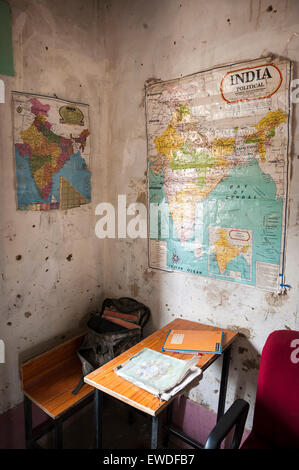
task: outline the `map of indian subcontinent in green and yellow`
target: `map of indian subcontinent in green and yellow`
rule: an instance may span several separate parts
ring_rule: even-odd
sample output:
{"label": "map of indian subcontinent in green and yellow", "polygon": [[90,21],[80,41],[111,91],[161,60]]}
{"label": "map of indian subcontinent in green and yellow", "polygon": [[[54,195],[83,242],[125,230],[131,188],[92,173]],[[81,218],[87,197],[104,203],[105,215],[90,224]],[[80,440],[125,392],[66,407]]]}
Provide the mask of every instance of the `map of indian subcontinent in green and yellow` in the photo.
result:
{"label": "map of indian subcontinent in green and yellow", "polygon": [[[290,63],[284,59],[269,63],[265,59],[242,64],[225,66],[167,82],[159,82],[146,87],[148,151],[149,199],[151,204],[166,205],[168,215],[158,218],[150,217],[150,250],[150,266],[160,269],[185,272],[255,286],[272,291],[278,288],[284,239],[287,173],[289,110]],[[169,235],[165,236],[161,226],[166,217],[169,227]]]}

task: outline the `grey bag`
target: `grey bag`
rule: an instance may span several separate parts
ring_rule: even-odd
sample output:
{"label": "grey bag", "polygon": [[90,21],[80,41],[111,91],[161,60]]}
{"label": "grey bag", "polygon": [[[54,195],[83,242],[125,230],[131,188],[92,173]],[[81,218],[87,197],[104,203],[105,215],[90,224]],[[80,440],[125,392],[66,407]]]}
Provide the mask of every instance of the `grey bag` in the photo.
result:
{"label": "grey bag", "polygon": [[[90,373],[107,362],[111,360],[140,341],[142,337],[142,328],[146,323],[150,315],[150,310],[144,305],[134,299],[128,298],[121,298],[119,299],[106,299],[103,303],[101,313],[92,314],[87,324],[88,331],[77,353],[82,365],[82,369],[83,375],[74,391],[71,393],[76,394],[80,390],[84,383],[84,376]],[[129,328],[125,326],[129,322]]]}

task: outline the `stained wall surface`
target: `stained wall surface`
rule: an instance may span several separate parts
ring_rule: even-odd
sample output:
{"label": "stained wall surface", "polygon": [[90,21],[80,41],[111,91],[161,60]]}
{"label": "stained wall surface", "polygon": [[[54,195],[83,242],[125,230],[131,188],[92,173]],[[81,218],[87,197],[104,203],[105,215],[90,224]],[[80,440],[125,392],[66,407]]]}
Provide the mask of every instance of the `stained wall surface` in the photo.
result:
{"label": "stained wall surface", "polygon": [[[5,85],[5,104],[0,104],[1,208],[1,293],[0,336],[5,342],[5,364],[0,364],[0,413],[22,401],[19,374],[20,361],[40,352],[80,331],[84,325],[88,312],[96,309],[103,292],[104,272],[101,242],[95,235],[94,229],[95,223],[94,207],[99,198],[103,197],[105,165],[101,150],[103,117],[102,104],[104,100],[105,62],[103,51],[103,37],[100,30],[101,7],[97,1],[72,0],[62,1],[35,1],[11,0],[15,77],[0,76]],[[16,210],[15,172],[12,135],[11,90],[42,94],[90,104],[91,137],[92,203],[84,206],[66,211],[55,211],[41,212]]]}

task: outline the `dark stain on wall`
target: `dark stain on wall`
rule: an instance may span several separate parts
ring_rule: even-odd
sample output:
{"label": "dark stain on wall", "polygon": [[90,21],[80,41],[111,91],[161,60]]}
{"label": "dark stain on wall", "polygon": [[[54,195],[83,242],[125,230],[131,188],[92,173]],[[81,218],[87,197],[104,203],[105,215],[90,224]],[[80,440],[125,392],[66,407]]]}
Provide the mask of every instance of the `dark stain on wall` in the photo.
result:
{"label": "dark stain on wall", "polygon": [[134,282],[130,287],[131,291],[131,295],[134,297],[138,296],[138,294],[140,290],[140,289],[136,282]]}
{"label": "dark stain on wall", "polygon": [[145,81],[145,85],[147,86],[163,81],[160,78],[152,77],[151,77]]}
{"label": "dark stain on wall", "polygon": [[257,369],[258,371],[260,362],[260,357],[259,355],[256,359],[254,358],[249,358],[243,361],[242,364],[243,367],[242,368],[243,371],[247,372],[250,370]]}
{"label": "dark stain on wall", "polygon": [[236,331],[241,335],[247,338],[250,338],[252,335],[252,331],[251,333],[250,329],[237,326],[238,325],[229,325],[228,324],[227,329],[230,329]]}
{"label": "dark stain on wall", "polygon": [[287,291],[285,291],[285,292],[279,295],[274,293],[267,293],[265,297],[265,299],[269,306],[278,307],[283,305],[284,301],[286,301],[288,297],[287,296]]}
{"label": "dark stain on wall", "polygon": [[147,204],[147,193],[145,192],[139,192],[137,195],[136,202],[141,203],[145,205]]}

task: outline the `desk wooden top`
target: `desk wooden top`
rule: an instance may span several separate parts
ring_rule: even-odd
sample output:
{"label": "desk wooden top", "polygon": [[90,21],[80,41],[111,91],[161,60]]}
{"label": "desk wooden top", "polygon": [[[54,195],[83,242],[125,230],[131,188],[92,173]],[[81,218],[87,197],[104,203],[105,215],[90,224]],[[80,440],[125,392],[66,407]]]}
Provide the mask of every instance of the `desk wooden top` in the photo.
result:
{"label": "desk wooden top", "polygon": [[[168,404],[173,398],[167,402],[156,397],[152,394],[138,387],[119,376],[114,372],[114,368],[127,360],[145,347],[161,352],[163,344],[169,329],[191,329],[224,331],[223,352],[236,338],[238,333],[234,331],[214,327],[182,319],[176,319],[152,334],[137,344],[85,377],[85,382],[90,385],[150,415],[155,416],[159,414]],[[199,359],[197,366],[204,370],[220,356],[217,354],[210,354],[204,353]],[[190,355],[178,353],[173,353],[163,352],[163,354],[168,355],[182,359],[190,359]]]}

